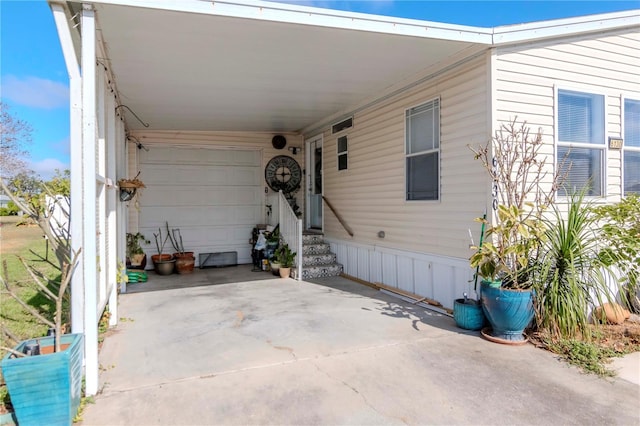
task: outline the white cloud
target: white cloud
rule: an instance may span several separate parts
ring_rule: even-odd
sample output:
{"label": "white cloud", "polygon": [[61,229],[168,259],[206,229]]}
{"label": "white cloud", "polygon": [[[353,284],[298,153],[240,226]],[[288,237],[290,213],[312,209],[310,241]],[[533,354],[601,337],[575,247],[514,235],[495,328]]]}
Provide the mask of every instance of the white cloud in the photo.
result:
{"label": "white cloud", "polygon": [[44,180],[50,180],[55,174],[56,169],[62,171],[70,168],[69,164],[66,164],[56,159],[48,158],[43,160],[35,162],[31,162],[29,168],[37,174]]}
{"label": "white cloud", "polygon": [[31,107],[47,109],[53,109],[67,106],[69,101],[69,90],[68,86],[62,83],[51,80],[30,76],[22,78],[11,75],[7,75],[2,77],[2,97],[21,105]]}

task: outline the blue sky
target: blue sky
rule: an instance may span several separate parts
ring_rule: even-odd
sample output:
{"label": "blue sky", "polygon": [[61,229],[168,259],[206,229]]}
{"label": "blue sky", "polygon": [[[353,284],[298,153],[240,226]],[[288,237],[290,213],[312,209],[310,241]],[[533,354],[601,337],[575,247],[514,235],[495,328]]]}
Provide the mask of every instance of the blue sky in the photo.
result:
{"label": "blue sky", "polygon": [[[52,176],[54,170],[69,168],[69,114],[68,77],[52,15],[45,0],[0,0],[0,95],[15,115],[31,124],[33,128],[33,144],[31,148],[31,168],[46,179]],[[418,1],[379,0],[375,1],[290,1],[289,3],[350,11],[458,24],[487,27],[640,8],[640,1]]]}

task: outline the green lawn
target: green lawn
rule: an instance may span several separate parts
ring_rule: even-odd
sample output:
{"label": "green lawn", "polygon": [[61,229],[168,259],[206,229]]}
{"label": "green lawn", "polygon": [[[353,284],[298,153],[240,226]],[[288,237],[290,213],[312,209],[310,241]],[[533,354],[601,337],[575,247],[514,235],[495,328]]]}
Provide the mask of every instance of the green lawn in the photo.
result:
{"label": "green lawn", "polygon": [[[54,303],[42,295],[34,281],[19,260],[17,255],[22,257],[48,278],[53,279],[59,276],[59,271],[53,266],[57,264],[55,256],[51,250],[47,253],[47,245],[39,226],[16,226],[18,220],[14,217],[0,217],[0,256],[2,263],[7,265],[6,274],[11,289],[20,296],[22,300],[28,304],[37,308],[46,318],[53,318]],[[48,327],[40,323],[28,313],[2,288],[0,295],[0,326],[20,340],[45,335]],[[0,346],[13,346],[13,342],[2,333],[0,340]],[[4,265],[1,274],[5,277]]]}

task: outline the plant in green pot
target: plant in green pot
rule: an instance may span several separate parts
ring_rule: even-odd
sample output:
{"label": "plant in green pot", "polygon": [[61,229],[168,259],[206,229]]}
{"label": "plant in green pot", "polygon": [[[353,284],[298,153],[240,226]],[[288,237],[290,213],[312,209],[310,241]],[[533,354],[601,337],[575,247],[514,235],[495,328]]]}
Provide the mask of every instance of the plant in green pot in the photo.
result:
{"label": "plant in green pot", "polygon": [[520,343],[526,341],[522,331],[530,325],[534,315],[534,300],[535,272],[539,264],[539,248],[545,237],[545,225],[542,215],[552,201],[560,180],[560,175],[551,173],[546,165],[546,156],[541,152],[544,145],[541,130],[532,136],[525,121],[519,125],[515,119],[502,125],[487,145],[471,149],[487,171],[491,180],[494,212],[489,219],[478,219],[486,224],[486,233],[483,245],[470,258],[471,267],[476,267],[483,278],[481,285],[481,299],[484,312],[491,325],[491,330],[482,331],[485,337],[503,343]]}
{"label": "plant in green pot", "polygon": [[281,278],[286,278],[290,276],[291,270],[295,263],[296,253],[291,250],[289,246],[285,243],[279,248],[277,259],[280,264],[279,273]]}

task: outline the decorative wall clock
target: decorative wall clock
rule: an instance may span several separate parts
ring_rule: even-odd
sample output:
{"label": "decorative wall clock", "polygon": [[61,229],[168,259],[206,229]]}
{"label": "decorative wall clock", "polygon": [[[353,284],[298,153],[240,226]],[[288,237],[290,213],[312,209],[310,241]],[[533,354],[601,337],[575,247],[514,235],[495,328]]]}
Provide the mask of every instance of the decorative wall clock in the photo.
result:
{"label": "decorative wall clock", "polygon": [[296,191],[299,187],[301,182],[302,172],[300,167],[296,160],[291,157],[283,155],[274,157],[270,160],[265,168],[265,179],[268,185],[272,190],[277,191],[281,190],[286,194]]}

